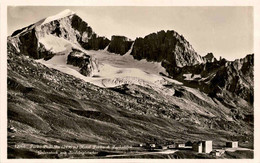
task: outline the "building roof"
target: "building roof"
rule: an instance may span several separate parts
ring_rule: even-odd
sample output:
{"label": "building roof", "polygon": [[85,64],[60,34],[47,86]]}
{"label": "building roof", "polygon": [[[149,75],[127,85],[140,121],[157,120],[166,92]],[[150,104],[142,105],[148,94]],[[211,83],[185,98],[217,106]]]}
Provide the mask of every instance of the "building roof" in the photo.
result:
{"label": "building roof", "polygon": [[192,143],[194,144],[201,145],[203,143],[200,141],[196,142]]}

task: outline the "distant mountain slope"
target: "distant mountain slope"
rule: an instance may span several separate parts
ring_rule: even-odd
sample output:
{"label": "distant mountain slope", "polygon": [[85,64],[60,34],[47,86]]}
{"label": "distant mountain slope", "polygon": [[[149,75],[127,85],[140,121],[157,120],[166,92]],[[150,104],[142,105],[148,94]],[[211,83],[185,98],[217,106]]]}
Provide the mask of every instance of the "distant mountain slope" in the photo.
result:
{"label": "distant mountain slope", "polygon": [[185,66],[179,69],[175,74],[173,78],[181,82],[190,87],[197,88],[212,97],[218,97],[223,100],[227,101],[231,100],[234,96],[238,96],[242,98],[251,104],[253,104],[254,90],[254,54],[250,54],[244,58],[238,59],[234,61],[227,61],[223,59],[219,61],[211,62],[207,62],[206,64],[202,64],[193,66]]}

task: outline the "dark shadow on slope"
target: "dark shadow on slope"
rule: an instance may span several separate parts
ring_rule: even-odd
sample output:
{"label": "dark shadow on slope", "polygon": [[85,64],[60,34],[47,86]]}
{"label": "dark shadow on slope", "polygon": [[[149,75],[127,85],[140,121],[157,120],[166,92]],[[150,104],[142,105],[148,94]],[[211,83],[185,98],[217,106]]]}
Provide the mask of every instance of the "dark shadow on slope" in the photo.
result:
{"label": "dark shadow on slope", "polygon": [[8,159],[21,158],[33,158],[31,159],[40,158],[44,158],[40,155],[39,155],[35,152],[30,151],[27,149],[22,149],[12,148],[8,147]]}

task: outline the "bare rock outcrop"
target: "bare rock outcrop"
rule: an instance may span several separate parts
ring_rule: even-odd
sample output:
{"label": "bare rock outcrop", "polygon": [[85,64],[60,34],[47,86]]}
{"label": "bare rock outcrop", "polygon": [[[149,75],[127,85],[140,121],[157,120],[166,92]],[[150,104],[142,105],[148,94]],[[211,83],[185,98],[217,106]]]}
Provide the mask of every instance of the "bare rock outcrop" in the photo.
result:
{"label": "bare rock outcrop", "polygon": [[145,59],[149,61],[162,62],[162,66],[165,67],[167,72],[172,76],[178,69],[178,67],[188,66],[198,64],[204,62],[201,56],[197,54],[190,44],[183,36],[172,30],[164,32],[163,30],[156,33],[149,34],[143,38],[138,38],[135,40],[131,54],[136,59],[140,60]]}
{"label": "bare rock outcrop", "polygon": [[79,71],[82,75],[87,76],[92,76],[95,71],[98,71],[98,65],[96,59],[95,59],[92,57],[79,50],[75,49],[72,49],[72,51],[68,56],[67,60],[67,64],[74,65],[72,66],[79,67],[80,69]]}
{"label": "bare rock outcrop", "polygon": [[124,36],[112,36],[111,41],[108,48],[108,51],[114,53],[118,54],[123,55],[130,50],[131,47],[133,43],[133,41]]}
{"label": "bare rock outcrop", "polygon": [[213,53],[208,53],[206,56],[202,57],[205,62],[214,62],[218,60],[214,57]]}

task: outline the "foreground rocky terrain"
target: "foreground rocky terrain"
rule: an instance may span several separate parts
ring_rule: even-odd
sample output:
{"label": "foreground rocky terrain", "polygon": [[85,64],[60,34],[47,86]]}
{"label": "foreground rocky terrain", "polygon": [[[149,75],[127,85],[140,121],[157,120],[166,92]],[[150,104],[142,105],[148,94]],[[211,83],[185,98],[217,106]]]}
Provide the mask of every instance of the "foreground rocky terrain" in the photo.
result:
{"label": "foreground rocky terrain", "polygon": [[[163,144],[172,142],[206,140],[213,140],[213,146],[223,146],[228,140],[238,140],[241,147],[253,148],[254,115],[253,104],[253,73],[254,55],[249,55],[236,61],[216,60],[212,54],[202,57],[194,51],[190,44],[183,37],[173,31],[162,31],[143,38],[138,38],[133,42],[122,36],[114,36],[111,41],[94,33],[91,27],[74,13],[69,10],[57,16],[45,19],[21,30],[16,31],[8,40],[8,79],[8,158],[61,158],[68,157],[93,158],[100,157],[102,151],[127,152],[134,150],[133,146],[140,143],[152,143]],[[160,62],[166,72],[156,73],[157,67],[153,64],[141,61],[141,59]],[[122,75],[130,72],[137,72],[136,76]],[[105,76],[107,72],[115,71],[115,74],[108,74],[112,79]],[[67,154],[72,151],[82,152],[85,154],[73,153]],[[130,67],[130,62],[125,62],[130,61],[136,68]],[[139,66],[139,62],[149,68]],[[102,86],[96,83],[102,81]],[[142,78],[145,74],[148,78]],[[134,59],[129,59],[130,55]],[[154,49],[149,48],[151,45]]]}

